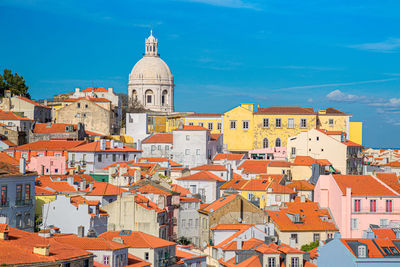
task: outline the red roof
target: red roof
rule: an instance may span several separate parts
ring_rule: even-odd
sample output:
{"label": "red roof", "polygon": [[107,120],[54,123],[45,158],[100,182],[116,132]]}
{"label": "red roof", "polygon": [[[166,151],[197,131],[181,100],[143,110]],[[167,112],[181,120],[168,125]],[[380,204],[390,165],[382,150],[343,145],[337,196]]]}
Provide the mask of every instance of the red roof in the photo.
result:
{"label": "red roof", "polygon": [[216,200],[205,207],[203,209],[204,211],[209,212],[213,212],[224,206],[238,197],[241,197],[235,194],[231,194],[228,196],[222,197]]}
{"label": "red roof", "polygon": [[81,92],[93,92],[91,91],[98,92],[108,92],[108,89],[107,89],[103,87],[88,87],[86,88],[81,90]]}
{"label": "red roof", "polygon": [[255,173],[262,174],[267,173],[267,167],[269,163],[269,161],[263,160],[246,160],[237,168],[239,169],[243,169],[243,172],[246,173]]}
{"label": "red roof", "polygon": [[299,191],[313,191],[315,186],[308,182],[309,181],[303,180],[294,180],[289,184],[285,185],[288,187],[294,189],[294,188]]}
{"label": "red roof", "polygon": [[352,195],[359,196],[397,196],[398,194],[392,191],[388,188],[381,184],[378,180],[373,177],[369,175],[333,175],[334,179],[344,195],[346,195],[346,188],[349,187],[352,191]]}
{"label": "red roof", "polygon": [[216,161],[222,160],[225,159],[229,161],[238,161],[243,159],[245,155],[246,154],[226,154],[220,153],[216,155],[213,160]]}
{"label": "red roof", "polygon": [[172,195],[172,193],[170,191],[164,190],[160,188],[150,184],[148,184],[141,186],[138,189],[137,187],[137,191],[143,194],[150,194],[167,195]]}
{"label": "red roof", "polygon": [[178,178],[175,179],[178,180],[194,180],[211,181],[224,182],[225,180],[208,171],[201,171],[192,175]]}
{"label": "red roof", "polygon": [[63,181],[52,181],[50,177],[43,177],[43,176],[39,178],[36,178],[36,181],[40,181],[40,185],[39,185],[36,187],[41,187],[45,189],[47,189],[49,188],[57,192],[74,192],[77,190],[67,182]]}
{"label": "red roof", "polygon": [[180,200],[180,202],[200,202],[200,199],[195,198],[191,197],[182,197],[181,195]]}
{"label": "red roof", "polygon": [[308,115],[314,115],[316,114],[313,109],[312,107],[303,107],[291,106],[288,106],[284,107],[259,107],[256,113],[254,114],[289,114]]}
{"label": "red roof", "polygon": [[13,112],[0,110],[0,120],[7,120],[5,121],[12,120],[18,120],[33,121],[33,120],[28,118],[22,117],[14,113]]}
{"label": "red roof", "polygon": [[172,144],[173,142],[173,135],[171,134],[155,134],[145,139],[142,143],[165,143]]}
{"label": "red roof", "polygon": [[60,243],[65,244],[71,245],[71,246],[86,250],[112,251],[127,248],[129,247],[126,245],[115,242],[98,237],[88,237],[66,236],[62,236],[60,237],[53,237],[53,239]]}
{"label": "red roof", "polygon": [[394,162],[390,162],[386,164],[385,164],[381,166],[396,167],[400,167],[400,161],[392,161]]}
{"label": "red roof", "polygon": [[49,190],[43,187],[37,186],[35,186],[35,195],[55,195],[58,193],[55,191]]}
{"label": "red roof", "polygon": [[189,125],[185,125],[181,128],[173,129],[176,131],[208,131],[210,130],[206,128],[201,126]]}
{"label": "red roof", "polygon": [[104,196],[119,195],[126,191],[128,191],[122,188],[111,184],[106,182],[97,182],[97,181],[93,183],[93,189],[90,191],[88,187],[85,191],[86,192],[88,192],[87,195],[94,196]]}
{"label": "red roof", "polygon": [[65,133],[70,132],[66,130],[67,125],[68,127],[72,126],[73,130],[76,131],[77,127],[77,125],[75,124],[55,123],[36,123],[32,132],[35,133]]}
{"label": "red roof", "polygon": [[381,238],[396,239],[396,233],[392,230],[394,229],[388,228],[372,228],[372,230],[377,237],[377,238]]}
{"label": "red roof", "polygon": [[[367,258],[383,258],[387,257],[384,253],[382,247],[392,247],[397,250],[397,256],[400,252],[396,245],[393,242],[393,240],[386,238],[379,238],[371,239],[373,238],[369,238],[367,239],[340,239],[340,240],[344,245],[353,255],[357,257],[356,255],[349,245],[350,242],[354,241],[365,244],[369,247],[368,248],[367,250],[368,254]],[[392,254],[388,255],[392,257]],[[394,262],[399,262],[398,260]]]}
{"label": "red roof", "polygon": [[210,139],[213,141],[219,140],[217,139],[219,138],[223,135],[221,134],[210,134]]}
{"label": "red roof", "polygon": [[51,108],[47,106],[46,105],[35,102],[35,101],[25,97],[22,96],[18,96],[16,97],[24,101],[39,107],[41,107],[49,109]]}
{"label": "red roof", "polygon": [[165,240],[145,233],[137,231],[133,231],[128,235],[120,235],[120,231],[109,231],[99,235],[99,237],[104,238],[108,240],[111,240],[116,237],[120,238],[125,242],[123,243],[127,245],[131,248],[157,248],[169,246],[174,246],[177,244],[176,243]]}
{"label": "red roof", "polygon": [[376,177],[391,188],[395,191],[400,194],[400,186],[399,177],[397,177],[395,173],[376,173]]}
{"label": "red roof", "polygon": [[309,156],[296,156],[296,157],[293,163],[291,164],[295,165],[310,166],[313,164],[319,164],[323,166],[328,165],[332,165],[328,160],[324,159],[315,159]]}
{"label": "red roof", "polygon": [[86,100],[90,101],[91,102],[111,102],[111,101],[105,98],[97,98],[91,97],[85,96],[87,97],[71,98],[64,100],[64,102],[76,102],[83,99]]}
{"label": "red roof", "polygon": [[81,145],[86,144],[86,141],[77,141],[57,140],[40,140],[42,141],[37,141],[32,143],[26,144],[19,146],[6,149],[6,151],[65,151],[76,147]]}
{"label": "red roof", "polygon": [[11,165],[18,166],[19,166],[19,161],[16,159],[10,156],[6,153],[4,152],[0,152],[0,162],[3,162]]}
{"label": "red roof", "polygon": [[191,169],[192,170],[199,170],[216,171],[227,171],[226,167],[222,165],[214,164],[207,164],[199,166],[198,166]]}
{"label": "red roof", "polygon": [[230,188],[238,190],[241,189],[244,184],[248,183],[249,180],[241,179],[243,178],[235,179],[235,178],[228,181],[221,186],[220,185],[220,189],[230,189]]}
{"label": "red roof", "polygon": [[291,165],[291,163],[287,161],[270,161],[270,164],[269,162],[268,167],[290,167]]}
{"label": "red roof", "polygon": [[139,152],[139,150],[135,150],[137,149],[131,147],[123,146],[123,148],[116,148],[118,147],[111,148],[111,141],[106,141],[105,144],[105,150],[101,150],[100,147],[100,142],[102,141],[96,141],[94,142],[89,143],[73,148],[72,148],[67,151],[87,151],[91,152],[98,151],[119,152]]}
{"label": "red roof", "polygon": [[220,117],[224,114],[222,113],[195,113],[187,115],[187,117]]}
{"label": "red roof", "polygon": [[[242,242],[242,250],[251,250],[264,243],[264,240],[261,240],[253,237],[253,238],[250,239]],[[221,247],[222,250],[240,250],[238,249],[237,248],[237,241],[233,241]]]}
{"label": "red roof", "polygon": [[191,194],[190,190],[187,189],[177,184],[171,184],[171,189],[172,191],[180,193],[181,197],[182,196],[190,195]]}
{"label": "red roof", "polygon": [[170,167],[179,167],[183,166],[183,165],[173,161],[167,158],[159,157],[143,157],[138,160],[141,162],[145,161],[150,162],[168,162]]}
{"label": "red roof", "polygon": [[151,263],[141,259],[141,258],[135,256],[131,254],[128,254],[128,267],[150,267],[151,265]]}

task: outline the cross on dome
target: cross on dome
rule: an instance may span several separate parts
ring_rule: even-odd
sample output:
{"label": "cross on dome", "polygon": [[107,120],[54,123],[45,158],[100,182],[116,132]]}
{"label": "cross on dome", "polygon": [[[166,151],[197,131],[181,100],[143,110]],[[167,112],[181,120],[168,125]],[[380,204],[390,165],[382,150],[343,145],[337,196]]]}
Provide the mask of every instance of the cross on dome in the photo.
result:
{"label": "cross on dome", "polygon": [[153,35],[152,29],[151,28],[150,35],[145,41],[145,56],[159,56],[158,53],[158,41]]}

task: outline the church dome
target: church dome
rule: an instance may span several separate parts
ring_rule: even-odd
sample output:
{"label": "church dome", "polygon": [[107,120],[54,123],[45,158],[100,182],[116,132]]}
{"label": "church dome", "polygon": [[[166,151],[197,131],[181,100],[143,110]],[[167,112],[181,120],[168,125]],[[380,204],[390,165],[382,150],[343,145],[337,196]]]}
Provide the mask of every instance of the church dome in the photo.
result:
{"label": "church dome", "polygon": [[130,75],[130,79],[134,82],[144,83],[163,82],[173,82],[173,77],[170,69],[166,63],[158,56],[147,56],[145,55],[142,59],[137,62],[133,68]]}

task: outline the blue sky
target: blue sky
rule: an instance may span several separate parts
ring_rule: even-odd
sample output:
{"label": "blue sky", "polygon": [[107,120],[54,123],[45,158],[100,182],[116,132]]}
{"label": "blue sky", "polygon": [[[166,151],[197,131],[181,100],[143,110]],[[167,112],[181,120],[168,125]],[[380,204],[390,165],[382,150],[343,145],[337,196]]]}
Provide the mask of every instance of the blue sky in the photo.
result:
{"label": "blue sky", "polygon": [[400,1],[378,1],[362,0],[345,1],[309,0],[305,1],[273,0],[256,1],[234,0],[170,0],[96,1],[0,0],[0,69],[9,68],[23,75],[30,87],[32,98],[46,98],[56,94],[73,91],[75,87],[97,86],[114,87],[116,91],[127,92],[128,75],[144,51],[144,40],[149,34],[150,25],[153,25],[154,34],[159,40],[159,52],[170,67],[175,78],[175,107],[177,111],[224,112],[236,106],[241,102],[254,102],[262,106],[287,105],[311,106],[318,109],[332,106],[353,114],[352,121],[364,121],[364,142],[366,146],[381,147],[399,147],[400,119],[400,28]]}

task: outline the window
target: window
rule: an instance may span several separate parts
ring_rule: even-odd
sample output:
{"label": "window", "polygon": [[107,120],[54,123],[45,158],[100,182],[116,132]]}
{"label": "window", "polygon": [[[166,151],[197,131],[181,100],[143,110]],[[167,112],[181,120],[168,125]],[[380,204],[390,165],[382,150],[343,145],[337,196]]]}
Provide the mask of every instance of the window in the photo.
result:
{"label": "window", "polygon": [[167,151],[169,150],[169,146],[167,144],[165,147],[166,152]]}
{"label": "window", "polygon": [[190,139],[190,135],[186,135],[186,140],[189,141]]}
{"label": "window", "polygon": [[55,168],[54,171],[57,175],[59,170],[58,169],[58,168]]}
{"label": "window", "polygon": [[61,153],[55,153],[54,156],[59,157],[61,156]]}
{"label": "window", "polygon": [[80,108],[81,104],[80,106],[80,103],[77,103],[77,108]]}
{"label": "window", "polygon": [[351,221],[351,229],[353,230],[357,230],[358,228],[358,219],[356,218],[352,218]]}
{"label": "window", "polygon": [[8,135],[8,131],[7,130],[3,133],[6,135]]}
{"label": "window", "polygon": [[328,121],[329,125],[334,125],[334,119],[329,119],[329,123]]}
{"label": "window", "polygon": [[287,128],[292,128],[290,129],[294,128],[294,118],[290,118],[289,117],[288,122]]}
{"label": "window", "polygon": [[281,202],[281,195],[276,194],[275,197],[275,201],[277,202]]}
{"label": "window", "polygon": [[235,120],[231,120],[230,123],[230,129],[236,129],[236,121]]}
{"label": "window", "polygon": [[189,228],[191,228],[193,225],[193,221],[194,220],[190,219],[189,218],[188,223]]}
{"label": "window", "polygon": [[317,141],[319,141],[319,137],[317,135],[316,140]]}
{"label": "window", "polygon": [[158,150],[161,151],[162,147],[161,149],[161,145],[158,145]]}
{"label": "window", "polygon": [[12,126],[12,122],[8,122],[8,126]]}
{"label": "window", "polygon": [[263,140],[263,148],[268,148],[269,144],[268,140],[269,139],[265,138]]}
{"label": "window", "polygon": [[266,266],[271,267],[275,267],[276,265],[276,261],[275,257],[268,257],[268,265]]}
{"label": "window", "polygon": [[203,122],[199,122],[199,126],[203,127],[204,125],[204,123]]}
{"label": "window", "polygon": [[358,257],[363,258],[367,257],[366,256],[366,246],[364,245],[359,245],[358,248]]}
{"label": "window", "polygon": [[313,235],[313,239],[314,243],[315,241],[319,241],[320,239],[320,234],[318,233],[314,233]]}
{"label": "window", "polygon": [[386,212],[392,212],[392,200],[386,200]]}
{"label": "window", "polygon": [[126,161],[126,154],[123,154],[123,161]]}
{"label": "window", "polygon": [[249,129],[249,121],[243,121],[243,129]]}
{"label": "window", "polygon": [[355,201],[354,199],[354,212],[360,212],[361,210],[361,201],[360,199],[356,199]]}
{"label": "window", "polygon": [[388,225],[388,219],[380,219],[380,226],[383,227]]}
{"label": "window", "polygon": [[291,267],[299,267],[299,257],[292,257],[291,260]]}
{"label": "window", "polygon": [[279,138],[277,138],[275,142],[275,147],[280,147],[281,145],[281,139]]}
{"label": "window", "polygon": [[294,240],[297,245],[298,242],[298,235],[296,234],[291,234],[291,237],[290,238]]}
{"label": "window", "polygon": [[189,126],[193,126],[195,124],[193,122],[189,122],[188,124]]}
{"label": "window", "polygon": [[269,119],[267,118],[263,118],[263,128],[269,128]]}
{"label": "window", "polygon": [[147,95],[147,103],[152,103],[152,95]]}
{"label": "window", "polygon": [[98,162],[102,162],[102,154],[98,154]]}
{"label": "window", "polygon": [[296,155],[296,147],[292,147],[291,150],[292,157],[295,157]]}
{"label": "window", "polygon": [[306,128],[307,126],[307,119],[301,119],[300,122],[300,128]]}
{"label": "window", "polygon": [[144,255],[145,260],[149,260],[149,253],[147,252],[145,252],[145,257]]}
{"label": "window", "polygon": [[21,201],[22,199],[22,186],[21,184],[17,184],[16,187],[16,199],[17,201]]}
{"label": "window", "polygon": [[276,118],[275,121],[275,127],[277,128],[281,128],[282,126],[282,120],[280,118]]}
{"label": "window", "polygon": [[186,220],[184,219],[182,219],[181,223],[182,221],[182,227],[185,228],[186,226]]}
{"label": "window", "polygon": [[197,193],[197,189],[196,191],[197,187],[196,185],[190,185],[190,190],[192,194],[196,194]]}
{"label": "window", "polygon": [[250,201],[254,198],[254,194],[252,193],[248,193],[248,200]]}
{"label": "window", "polygon": [[222,128],[222,123],[218,122],[217,125],[217,130],[221,130]]}
{"label": "window", "polygon": [[376,200],[370,200],[370,212],[376,212]]}
{"label": "window", "polygon": [[23,199],[28,200],[30,199],[30,184],[25,184],[25,198]]}
{"label": "window", "polygon": [[200,149],[196,149],[196,155],[200,155]]}
{"label": "window", "polygon": [[0,206],[6,206],[7,204],[7,185],[2,185],[1,188],[1,199]]}
{"label": "window", "polygon": [[213,123],[211,122],[209,123],[208,124],[208,128],[209,130],[213,130]]}
{"label": "window", "polygon": [[189,155],[190,153],[190,149],[185,149],[185,155]]}
{"label": "window", "polygon": [[85,108],[88,108],[88,104],[85,104]]}
{"label": "window", "polygon": [[117,155],[116,154],[112,154],[112,159],[114,163],[116,161],[116,157]]}

